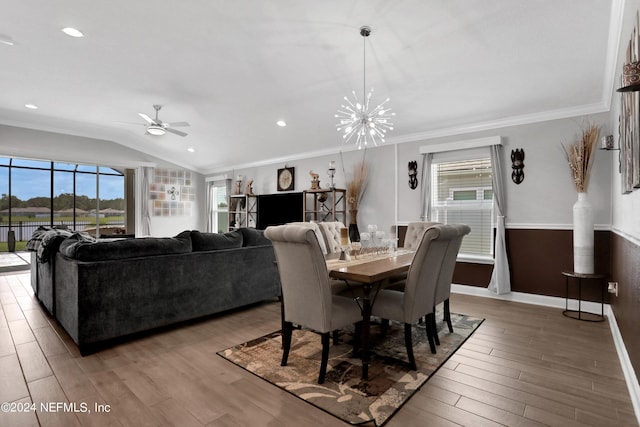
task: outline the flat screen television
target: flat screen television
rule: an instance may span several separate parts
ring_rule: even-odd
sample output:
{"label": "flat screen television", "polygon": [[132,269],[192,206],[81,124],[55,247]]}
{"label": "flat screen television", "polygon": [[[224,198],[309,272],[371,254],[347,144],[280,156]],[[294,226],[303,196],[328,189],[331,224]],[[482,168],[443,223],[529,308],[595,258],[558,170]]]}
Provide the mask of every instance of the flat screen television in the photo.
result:
{"label": "flat screen television", "polygon": [[267,227],[273,225],[279,225],[291,222],[303,221],[303,193],[278,193],[274,194],[258,195],[257,216],[257,221],[256,228],[263,230]]}

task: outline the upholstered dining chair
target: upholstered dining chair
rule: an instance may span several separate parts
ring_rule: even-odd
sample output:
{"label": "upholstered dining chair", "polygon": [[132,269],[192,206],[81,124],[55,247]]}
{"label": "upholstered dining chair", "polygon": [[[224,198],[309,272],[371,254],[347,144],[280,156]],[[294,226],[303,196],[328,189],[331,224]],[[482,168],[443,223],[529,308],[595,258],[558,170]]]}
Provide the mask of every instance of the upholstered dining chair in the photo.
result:
{"label": "upholstered dining chair", "polygon": [[327,254],[336,254],[340,253],[342,249],[341,240],[341,229],[345,228],[345,226],[342,222],[338,221],[329,221],[327,222],[318,222],[317,225],[322,231],[324,237]]}
{"label": "upholstered dining chair", "polygon": [[[460,224],[455,224],[450,226],[455,230],[455,236],[452,237],[446,251],[438,279],[434,302],[434,314],[435,308],[438,304],[443,303],[443,319],[447,324],[450,333],[453,333],[453,328],[451,320],[449,300],[453,275],[455,269],[457,258],[463,238],[472,231],[468,225]],[[440,345],[437,330],[435,315],[432,316],[433,322],[431,326],[434,331],[434,339],[437,345]]]}
{"label": "upholstered dining chair", "polygon": [[451,226],[439,224],[430,226],[424,233],[418,245],[404,284],[404,290],[383,289],[378,294],[372,306],[372,315],[385,319],[398,321],[404,324],[404,335],[408,358],[411,369],[417,369],[413,352],[412,335],[412,325],[422,317],[426,316],[426,332],[431,352],[435,354],[436,352],[433,330],[430,326],[433,322],[432,318],[437,284],[445,255],[451,239],[457,235],[457,229]]}
{"label": "upholstered dining chair", "polygon": [[[414,221],[408,223],[402,248],[415,250],[421,241],[422,236],[427,229],[432,226],[441,223],[435,222]],[[404,288],[404,284],[406,277],[406,273],[400,273],[389,279],[390,284],[388,288],[402,291]]]}
{"label": "upholstered dining chair", "polygon": [[416,222],[408,222],[407,228],[404,239],[403,247],[407,249],[413,249],[417,248],[425,231],[430,227],[440,223],[436,222],[414,221]]}
{"label": "upholstered dining chair", "polygon": [[354,299],[334,294],[331,288],[326,262],[319,245],[317,237],[313,230],[299,225],[283,225],[270,227],[265,230],[265,236],[272,241],[278,265],[282,289],[283,309],[283,353],[281,365],[286,367],[291,345],[294,324],[321,333],[322,353],[318,383],[322,384],[325,379],[328,361],[330,338],[330,332],[358,322],[362,320],[361,308]]}

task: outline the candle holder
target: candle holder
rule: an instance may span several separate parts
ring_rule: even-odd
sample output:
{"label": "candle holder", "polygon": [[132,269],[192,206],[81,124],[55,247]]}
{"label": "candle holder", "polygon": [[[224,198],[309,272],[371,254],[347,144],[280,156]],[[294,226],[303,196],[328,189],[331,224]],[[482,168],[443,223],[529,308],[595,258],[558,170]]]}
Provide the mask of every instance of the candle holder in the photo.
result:
{"label": "candle holder", "polygon": [[342,261],[350,261],[351,259],[349,253],[349,244],[348,229],[346,228],[341,228],[340,231],[340,237],[341,251],[339,260]]}
{"label": "candle holder", "polygon": [[327,171],[328,177],[329,175],[330,181],[329,188],[331,189],[335,189],[334,177],[336,172],[335,163],[334,161],[330,161],[329,164],[329,168]]}
{"label": "candle holder", "polygon": [[341,249],[339,260],[342,261],[350,261],[351,259],[351,257],[349,253],[349,247],[348,245],[346,246],[342,246]]}

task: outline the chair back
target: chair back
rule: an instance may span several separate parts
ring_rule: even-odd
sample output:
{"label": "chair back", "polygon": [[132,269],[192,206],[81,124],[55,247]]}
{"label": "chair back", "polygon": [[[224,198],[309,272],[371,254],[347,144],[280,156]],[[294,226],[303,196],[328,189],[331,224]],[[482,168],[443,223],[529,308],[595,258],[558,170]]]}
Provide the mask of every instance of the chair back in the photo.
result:
{"label": "chair back", "polygon": [[319,332],[329,332],[331,323],[332,295],[326,263],[315,232],[306,226],[288,225],[266,227],[265,236],[272,241],[280,276],[285,321],[311,328]]}
{"label": "chair back", "polygon": [[327,250],[323,233],[316,222],[291,222],[286,225],[299,225],[313,230],[317,237],[319,245],[322,251],[323,255],[327,255],[328,251]]}
{"label": "chair back", "polygon": [[445,253],[438,281],[434,303],[436,305],[448,299],[449,299],[451,287],[452,277],[455,269],[457,258],[464,236],[470,233],[471,229],[468,225],[460,224],[453,224],[448,227],[456,233],[451,239]]}
{"label": "chair back", "polygon": [[421,317],[433,311],[436,290],[445,255],[451,240],[458,235],[456,227],[440,224],[435,224],[426,229],[417,248],[407,275],[403,298],[405,323],[413,323]]}
{"label": "chair back", "polygon": [[407,227],[404,240],[403,247],[407,249],[416,249],[420,242],[425,231],[430,227],[440,223],[434,222],[410,222]]}
{"label": "chair back", "polygon": [[345,226],[342,222],[336,221],[330,221],[328,222],[319,222],[317,223],[322,232],[324,236],[326,248],[328,254],[340,253],[342,248],[340,234],[342,228],[345,228]]}

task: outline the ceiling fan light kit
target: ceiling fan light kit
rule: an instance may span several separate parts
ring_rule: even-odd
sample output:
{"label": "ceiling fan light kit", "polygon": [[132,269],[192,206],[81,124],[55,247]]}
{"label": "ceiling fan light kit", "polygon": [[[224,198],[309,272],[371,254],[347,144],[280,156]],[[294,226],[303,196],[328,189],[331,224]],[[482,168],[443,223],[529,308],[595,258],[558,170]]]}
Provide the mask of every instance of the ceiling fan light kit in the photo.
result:
{"label": "ceiling fan light kit", "polygon": [[181,136],[187,136],[187,133],[171,128],[173,127],[190,126],[188,122],[184,122],[166,123],[160,120],[158,116],[158,113],[162,106],[157,104],[153,106],[156,112],[155,119],[150,118],[149,116],[143,113],[139,113],[137,114],[147,122],[147,126],[146,133],[155,136],[161,136],[168,132]]}
{"label": "ceiling fan light kit", "polygon": [[150,134],[156,136],[160,136],[165,134],[166,133],[165,129],[161,126],[155,125],[153,124],[148,126],[147,131]]}

